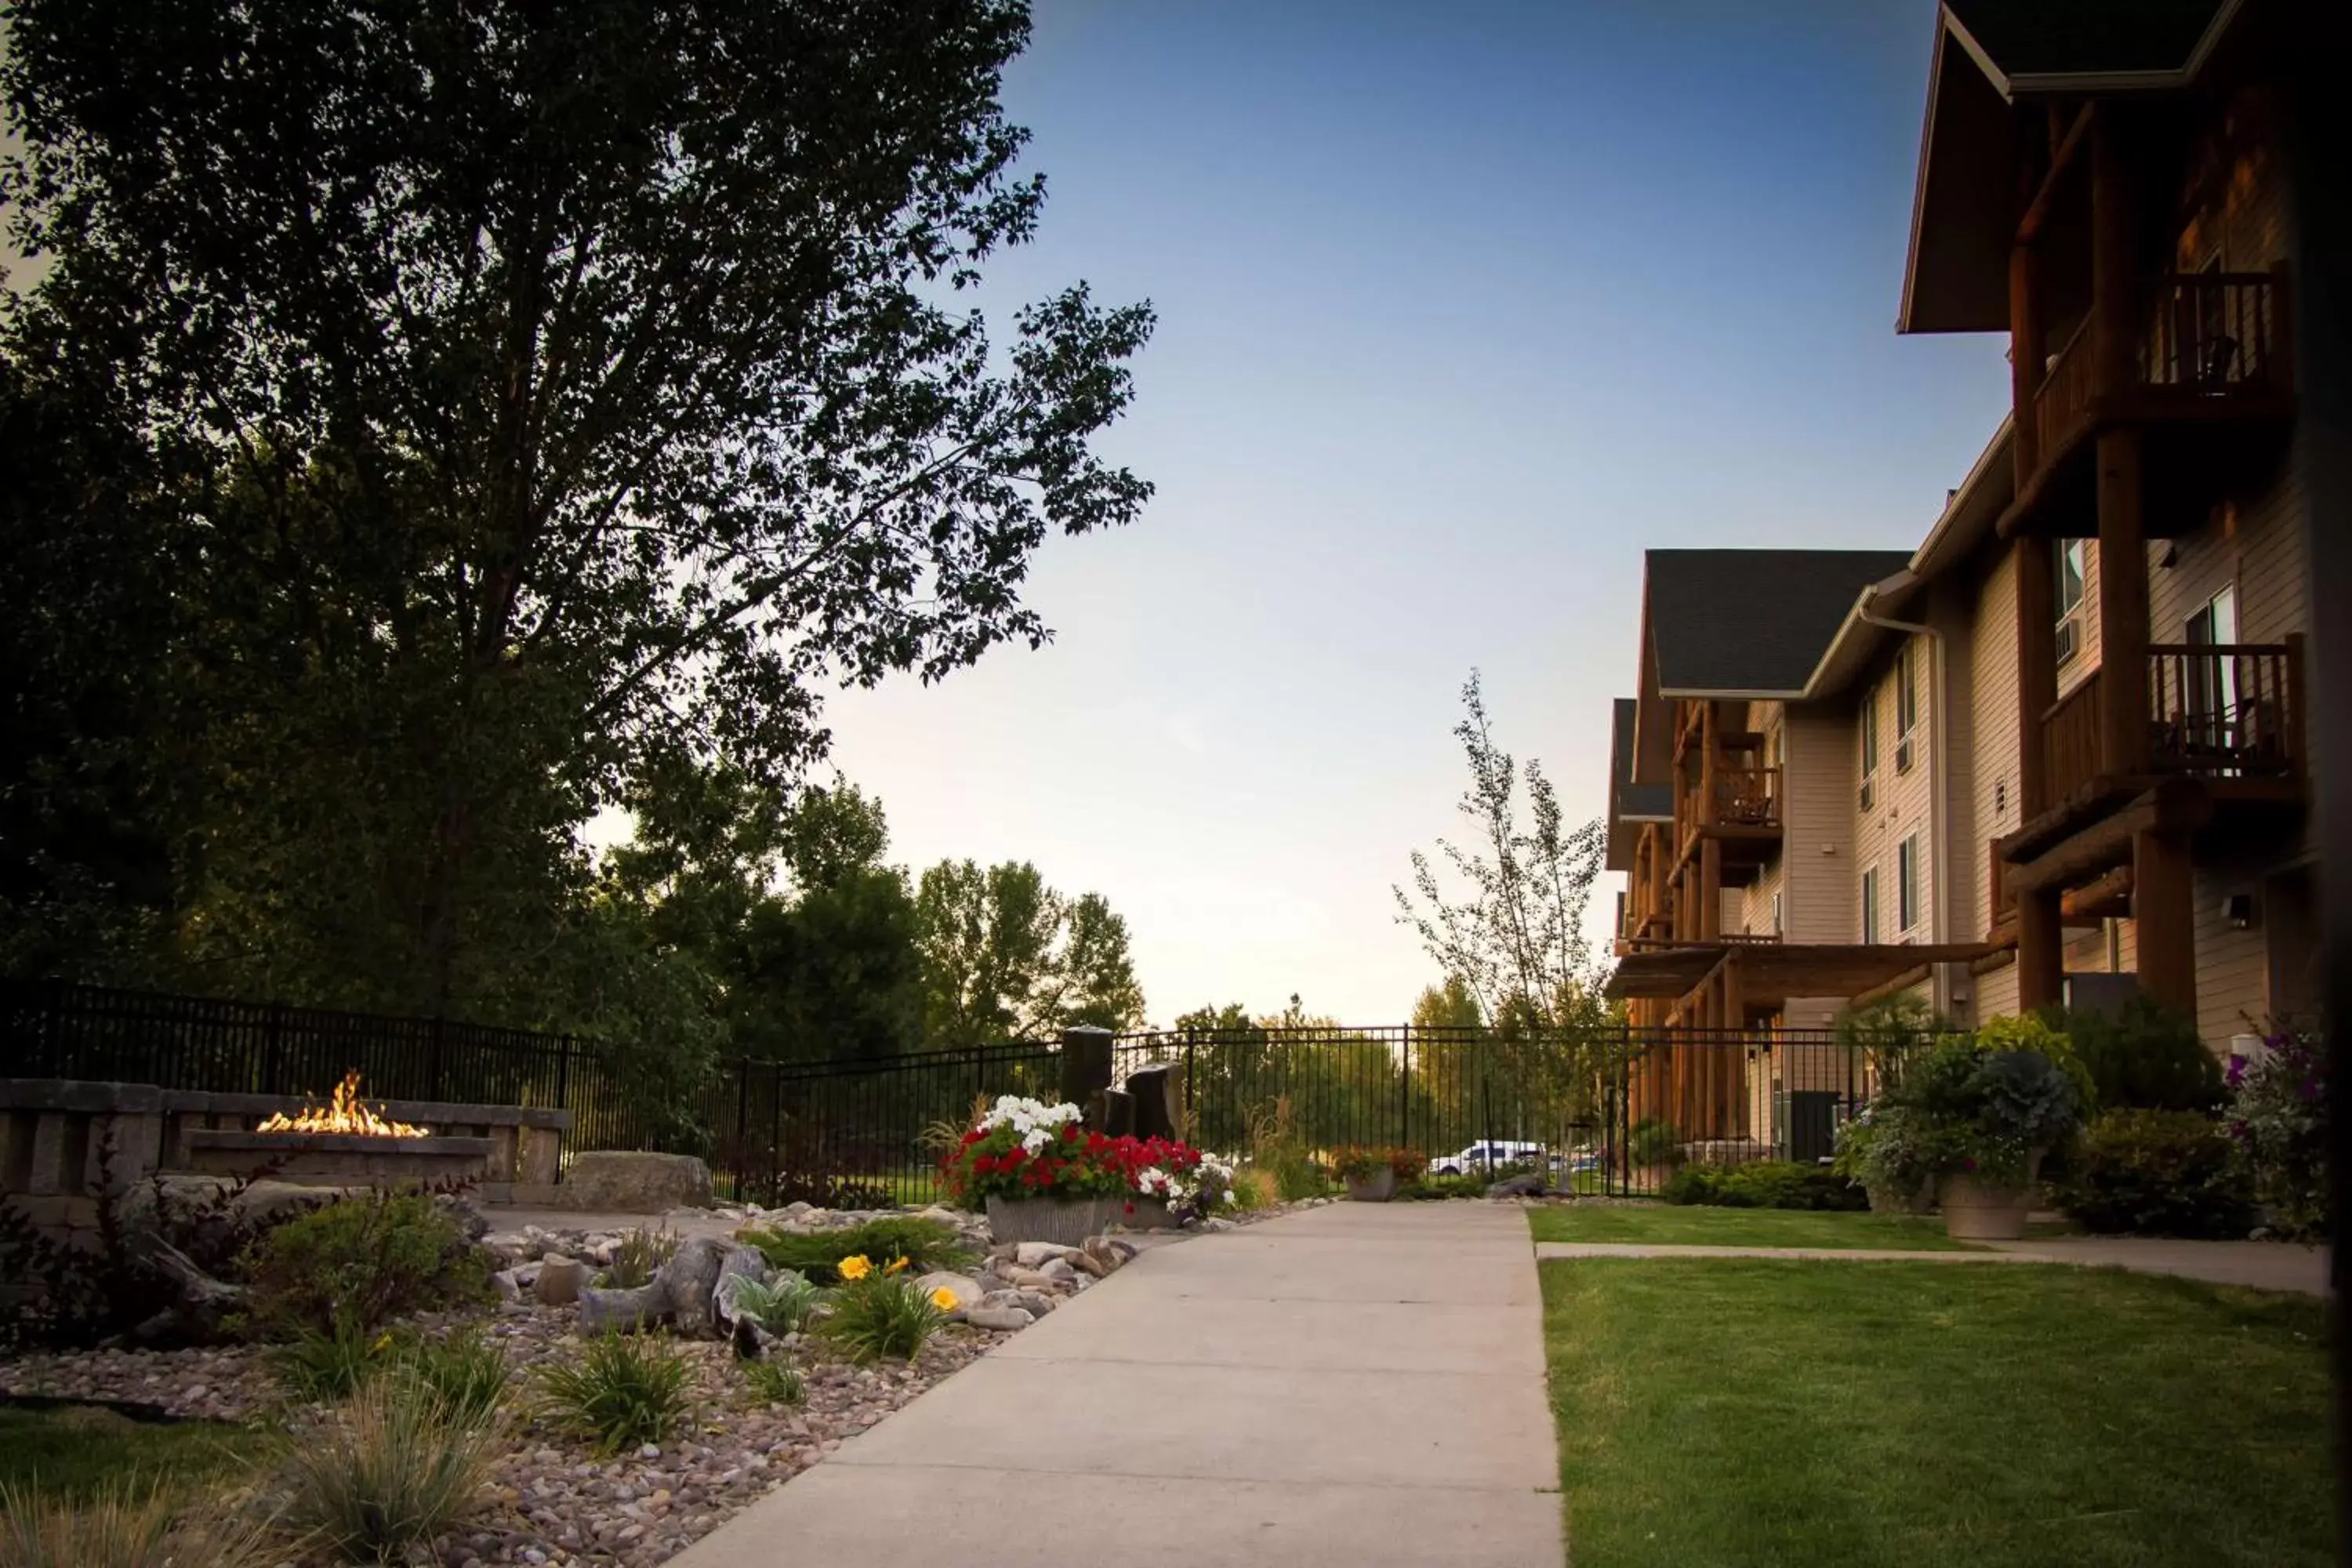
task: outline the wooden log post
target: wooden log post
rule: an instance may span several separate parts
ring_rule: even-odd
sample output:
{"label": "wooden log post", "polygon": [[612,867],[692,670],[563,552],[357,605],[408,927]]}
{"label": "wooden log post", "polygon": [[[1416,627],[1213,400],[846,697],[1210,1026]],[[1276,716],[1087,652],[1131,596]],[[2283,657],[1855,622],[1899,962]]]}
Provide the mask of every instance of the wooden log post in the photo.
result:
{"label": "wooden log post", "polygon": [[2149,591],[2142,490],[2142,455],[2139,431],[2127,426],[2102,430],[2096,444],[2100,582],[2100,773],[2111,777],[2127,777],[2147,773],[2150,738],[2148,663]]}
{"label": "wooden log post", "polygon": [[2135,834],[2133,841],[2133,910],[2137,926],[2138,984],[2143,993],[2194,1019],[2197,1016],[2196,958],[2194,934],[2194,881],[2189,838],[2184,832],[2152,827]]}

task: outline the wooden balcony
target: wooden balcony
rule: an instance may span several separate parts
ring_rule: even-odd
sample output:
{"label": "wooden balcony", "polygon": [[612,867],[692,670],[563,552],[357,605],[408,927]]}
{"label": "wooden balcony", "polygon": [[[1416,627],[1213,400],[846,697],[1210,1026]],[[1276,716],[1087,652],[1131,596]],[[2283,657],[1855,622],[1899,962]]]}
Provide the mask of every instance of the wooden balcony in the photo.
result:
{"label": "wooden balcony", "polygon": [[1782,772],[1779,766],[1740,766],[1720,762],[1683,791],[1676,816],[1680,827],[1677,863],[1686,862],[1706,841],[1718,842],[1725,885],[1737,886],[1751,881],[1782,840]]}
{"label": "wooden balcony", "polygon": [[2003,535],[2090,536],[2095,533],[2095,437],[2101,429],[2126,426],[2162,430],[2143,452],[2147,536],[2174,537],[2202,526],[2215,503],[2255,485],[2283,451],[2294,405],[2287,284],[2283,273],[2167,274],[2144,281],[2133,304],[2136,335],[2129,363],[2103,384],[2092,321],[2088,316],[2051,361],[2018,424],[2032,432],[2032,468],[2000,528]]}
{"label": "wooden balcony", "polygon": [[2140,756],[2118,759],[2103,756],[2105,683],[2097,670],[2042,715],[2044,810],[2002,847],[2011,861],[2112,805],[2169,780],[2194,780],[2218,801],[2278,802],[2303,798],[2306,756],[2301,638],[2276,644],[2152,645],[2147,649],[2148,711]]}

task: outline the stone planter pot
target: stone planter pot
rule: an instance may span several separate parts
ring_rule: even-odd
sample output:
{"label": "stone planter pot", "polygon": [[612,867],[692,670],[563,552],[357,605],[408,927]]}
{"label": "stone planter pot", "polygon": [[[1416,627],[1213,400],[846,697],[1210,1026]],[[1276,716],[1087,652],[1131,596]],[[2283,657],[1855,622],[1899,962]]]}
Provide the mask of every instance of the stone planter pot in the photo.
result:
{"label": "stone planter pot", "polygon": [[1114,1221],[1133,1231],[1156,1231],[1174,1228],[1177,1223],[1167,1198],[1136,1196],[1112,1205]]}
{"label": "stone planter pot", "polygon": [[1943,1176],[1938,1186],[1948,1235],[1954,1239],[1984,1240],[2017,1240],[2024,1237],[2033,1193],[2030,1186],[2002,1186],[1982,1182],[1973,1175],[1954,1173]]}
{"label": "stone planter pot", "polygon": [[1384,1166],[1365,1176],[1345,1178],[1347,1194],[1351,1202],[1388,1202],[1393,1198],[1398,1185],[1398,1178],[1393,1168]]}
{"label": "stone planter pot", "polygon": [[996,1243],[1044,1242],[1076,1247],[1088,1237],[1102,1234],[1110,1224],[1125,1222],[1119,1199],[1007,1199],[992,1195],[984,1203],[992,1235]]}

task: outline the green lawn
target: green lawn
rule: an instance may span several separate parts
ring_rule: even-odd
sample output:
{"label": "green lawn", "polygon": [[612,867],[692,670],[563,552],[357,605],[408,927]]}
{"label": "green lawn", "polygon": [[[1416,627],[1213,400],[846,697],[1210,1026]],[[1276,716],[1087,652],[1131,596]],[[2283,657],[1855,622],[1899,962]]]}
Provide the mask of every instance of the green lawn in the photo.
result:
{"label": "green lawn", "polygon": [[2168,1279],[2056,1267],[1607,1258],[1543,1262],[1545,1329],[1572,1561],[1580,1568],[1684,1568],[1696,1563],[1753,1568],[2319,1568],[2335,1562],[2324,1305]]}
{"label": "green lawn", "polygon": [[1897,1215],[1685,1206],[1661,1205],[1540,1205],[1528,1210],[1534,1238],[1538,1241],[1752,1247],[1928,1250],[1970,1250],[1970,1245],[1949,1240],[1940,1219]]}
{"label": "green lawn", "polygon": [[86,1499],[111,1484],[190,1483],[246,1470],[268,1450],[268,1437],[255,1428],[204,1423],[161,1424],[133,1421],[104,1408],[68,1405],[44,1409],[0,1404],[0,1484],[15,1490],[36,1490]]}

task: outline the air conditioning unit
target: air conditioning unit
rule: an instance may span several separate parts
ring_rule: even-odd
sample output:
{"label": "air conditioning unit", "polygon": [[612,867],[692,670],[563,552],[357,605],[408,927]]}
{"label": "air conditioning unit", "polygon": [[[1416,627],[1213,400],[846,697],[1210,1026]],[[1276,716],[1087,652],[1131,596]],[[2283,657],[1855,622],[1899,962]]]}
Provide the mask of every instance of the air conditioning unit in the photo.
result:
{"label": "air conditioning unit", "polygon": [[1906,773],[1911,770],[1913,759],[1913,746],[1911,737],[1906,734],[1898,740],[1895,754],[1895,764],[1897,773]]}
{"label": "air conditioning unit", "polygon": [[2058,624],[2056,630],[2056,662],[2062,665],[2073,658],[2078,650],[2080,639],[2080,617],[2071,616]]}
{"label": "air conditioning unit", "polygon": [[1860,786],[1858,794],[1858,810],[1867,812],[1873,809],[1874,801],[1874,778],[1864,778]]}

